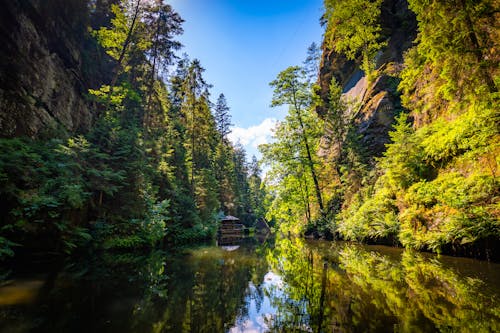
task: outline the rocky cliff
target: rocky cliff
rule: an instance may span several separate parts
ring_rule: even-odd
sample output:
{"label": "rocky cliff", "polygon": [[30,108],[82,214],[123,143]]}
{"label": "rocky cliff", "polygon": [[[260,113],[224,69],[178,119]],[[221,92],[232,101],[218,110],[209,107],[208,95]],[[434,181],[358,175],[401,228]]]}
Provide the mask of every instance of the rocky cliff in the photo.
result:
{"label": "rocky cliff", "polygon": [[26,0],[24,1],[2,1],[2,9],[0,13],[0,94],[0,137],[15,137],[20,136],[39,137],[46,134],[51,136],[57,131],[76,133],[88,131],[93,117],[86,95],[89,87],[95,86],[106,76],[104,68],[95,68],[95,63],[104,63],[91,60],[100,54],[98,49],[93,53],[87,28],[90,13],[89,2],[84,0]]}
{"label": "rocky cliff", "polygon": [[385,149],[385,145],[388,141],[388,132],[391,128],[395,115],[400,111],[401,105],[397,88],[399,81],[398,75],[402,68],[404,51],[411,47],[416,35],[417,27],[415,16],[408,8],[406,0],[385,0],[382,5],[380,20],[382,31],[381,35],[387,44],[377,55],[376,66],[377,75],[373,82],[368,82],[367,77],[359,67],[359,61],[349,60],[343,55],[323,44],[323,50],[319,77],[320,93],[324,106],[317,109],[319,115],[324,117],[328,104],[329,86],[333,76],[342,87],[345,100],[349,102],[349,107],[345,116],[354,119],[355,127],[363,145],[371,156],[380,156]]}

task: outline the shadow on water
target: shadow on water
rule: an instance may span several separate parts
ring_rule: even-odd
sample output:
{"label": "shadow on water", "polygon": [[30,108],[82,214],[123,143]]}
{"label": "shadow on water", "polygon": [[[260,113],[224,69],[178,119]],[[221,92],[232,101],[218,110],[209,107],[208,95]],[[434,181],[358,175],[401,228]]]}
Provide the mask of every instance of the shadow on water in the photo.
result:
{"label": "shadow on water", "polygon": [[468,259],[441,257],[390,248],[304,240],[300,239],[246,238],[231,248],[209,245],[194,247],[176,255],[158,252],[142,257],[127,255],[102,255],[91,260],[53,267],[49,270],[27,273],[28,269],[13,271],[0,285],[0,332],[294,332],[419,332],[423,331],[484,332],[500,331],[500,265]]}

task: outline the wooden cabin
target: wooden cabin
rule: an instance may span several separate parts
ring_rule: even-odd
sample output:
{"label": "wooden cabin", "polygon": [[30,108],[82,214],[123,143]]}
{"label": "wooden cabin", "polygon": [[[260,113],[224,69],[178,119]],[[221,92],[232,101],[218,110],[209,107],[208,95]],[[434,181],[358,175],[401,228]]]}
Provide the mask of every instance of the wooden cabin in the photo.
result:
{"label": "wooden cabin", "polygon": [[218,233],[218,243],[221,245],[226,244],[230,244],[239,242],[243,236],[244,227],[240,222],[239,224],[239,219],[233,216],[228,215],[223,218],[220,225]]}

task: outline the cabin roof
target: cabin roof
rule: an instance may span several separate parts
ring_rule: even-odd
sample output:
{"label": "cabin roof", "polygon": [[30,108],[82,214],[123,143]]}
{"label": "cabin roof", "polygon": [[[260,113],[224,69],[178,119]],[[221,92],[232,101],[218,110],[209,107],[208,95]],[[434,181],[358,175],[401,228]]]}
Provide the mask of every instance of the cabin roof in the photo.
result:
{"label": "cabin roof", "polygon": [[229,215],[225,216],[222,220],[223,221],[239,221],[239,218]]}

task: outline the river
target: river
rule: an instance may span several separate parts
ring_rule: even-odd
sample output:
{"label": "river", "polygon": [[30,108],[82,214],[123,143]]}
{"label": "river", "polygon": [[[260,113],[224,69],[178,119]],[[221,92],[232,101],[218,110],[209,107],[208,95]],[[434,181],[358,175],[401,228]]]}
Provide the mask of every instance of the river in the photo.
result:
{"label": "river", "polygon": [[431,255],[396,248],[292,239],[262,239],[248,238],[238,246],[225,248],[209,245],[194,247],[174,255],[158,251],[143,257],[103,254],[75,262],[54,264],[36,262],[0,270],[0,332],[233,332],[500,332],[500,265],[471,259]]}

